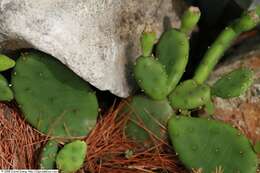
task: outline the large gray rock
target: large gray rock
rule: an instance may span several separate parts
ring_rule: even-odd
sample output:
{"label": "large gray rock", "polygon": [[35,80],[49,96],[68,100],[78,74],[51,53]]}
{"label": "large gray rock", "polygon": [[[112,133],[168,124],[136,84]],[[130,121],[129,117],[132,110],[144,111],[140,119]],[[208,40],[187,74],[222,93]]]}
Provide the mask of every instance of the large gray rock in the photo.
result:
{"label": "large gray rock", "polygon": [[101,90],[108,90],[117,95],[123,97],[127,97],[132,91],[134,84],[133,80],[130,76],[131,64],[140,53],[139,46],[139,38],[141,33],[144,29],[146,24],[151,24],[154,29],[160,34],[167,23],[176,27],[179,23],[178,15],[176,15],[176,11],[182,11],[183,4],[182,0],[0,0],[0,41],[2,50],[30,47],[46,52],[54,56],[84,79]]}

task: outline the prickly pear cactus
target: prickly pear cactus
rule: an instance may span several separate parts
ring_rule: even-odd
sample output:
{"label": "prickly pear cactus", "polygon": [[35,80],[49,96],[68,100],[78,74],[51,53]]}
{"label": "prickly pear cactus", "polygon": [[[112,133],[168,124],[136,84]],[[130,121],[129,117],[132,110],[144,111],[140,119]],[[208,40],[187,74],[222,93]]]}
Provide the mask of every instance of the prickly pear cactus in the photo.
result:
{"label": "prickly pear cactus", "polygon": [[9,69],[15,66],[15,61],[5,55],[1,54],[0,55],[0,71],[4,71]]}
{"label": "prickly pear cactus", "polygon": [[165,99],[168,94],[173,90],[179,81],[184,71],[188,61],[188,57],[189,45],[186,35],[176,30],[172,29],[164,33],[162,37],[159,42],[157,49],[157,58],[151,57],[142,57],[144,56],[138,58],[134,69],[134,73],[136,80],[141,88],[147,95],[156,100],[160,100]]}
{"label": "prickly pear cactus", "polygon": [[[185,34],[179,32],[172,29],[171,31],[168,31],[160,42],[158,50],[162,50],[160,54],[161,58],[155,59],[152,57],[139,57],[136,63],[134,70],[135,77],[139,85],[145,93],[155,100],[160,100],[166,98],[170,91],[176,86],[184,72],[188,59],[188,41]],[[176,43],[180,40],[177,39],[185,39],[180,43]],[[176,47],[176,50],[173,49],[169,47]],[[182,43],[183,49],[180,48]],[[164,65],[162,61],[166,61]]]}
{"label": "prickly pear cactus", "polygon": [[0,101],[11,101],[13,98],[13,93],[11,89],[10,89],[7,81],[0,73]]}
{"label": "prickly pear cactus", "polygon": [[58,169],[62,171],[60,172],[67,173],[71,173],[75,172],[80,169],[83,165],[86,155],[87,149],[87,145],[85,142],[77,140],[78,141],[75,141],[65,145],[58,153],[56,160],[56,164]]}
{"label": "prickly pear cactus", "polygon": [[179,154],[179,157],[186,167],[190,169],[194,168],[197,169],[202,168],[203,173],[211,173],[215,171],[217,167],[222,167],[225,173],[232,173],[236,172],[245,173],[255,173],[257,168],[257,157],[253,150],[251,145],[247,138],[234,128],[224,123],[216,121],[199,118],[181,117],[173,117],[169,122],[168,127],[169,135],[176,152]]}
{"label": "prickly pear cactus", "polygon": [[62,64],[49,55],[37,52],[31,52],[22,55],[18,60],[12,75],[12,81],[15,98],[27,121],[40,131],[48,135],[59,137],[79,137],[87,135],[94,126],[95,126],[98,113],[98,106],[97,99],[89,84],[84,81]]}
{"label": "prickly pear cactus", "polygon": [[172,109],[167,100],[156,101],[149,98],[145,96],[136,96],[132,98],[132,99],[129,103],[125,108],[123,113],[128,114],[130,114],[130,119],[126,125],[125,130],[125,132],[126,136],[138,142],[142,142],[143,143],[151,141],[150,135],[147,131],[147,130],[151,133],[155,135],[155,137],[161,139],[165,139],[166,135],[166,131],[165,128],[169,119],[174,113]]}
{"label": "prickly pear cactus", "polygon": [[58,142],[54,141],[55,140],[51,140],[47,142],[47,143],[42,150],[42,152],[40,158],[40,169],[53,169],[55,168],[56,158],[58,151]]}
{"label": "prickly pear cactus", "polygon": [[216,96],[224,98],[228,98],[237,97],[245,93],[248,88],[252,85],[253,81],[253,71],[247,68],[239,68],[221,77],[212,87],[212,94]]}
{"label": "prickly pear cactus", "polygon": [[188,80],[183,82],[179,85],[177,87],[170,95],[169,98],[170,103],[173,108],[180,109],[191,109],[199,107],[204,105],[208,102],[210,101],[210,89],[207,85],[203,84],[198,84],[193,80]]}
{"label": "prickly pear cactus", "polygon": [[174,89],[179,82],[185,70],[188,61],[189,51],[189,42],[188,37],[186,33],[191,31],[198,21],[200,17],[200,13],[198,8],[193,7],[188,9],[183,18],[182,24],[182,28],[179,30],[175,29],[171,29],[165,32],[160,39],[156,49],[156,56],[154,57],[151,55],[153,46],[156,40],[156,35],[151,32],[149,33],[143,33],[141,40],[143,51],[143,55],[139,57],[134,68],[134,75],[137,82],[143,91],[145,93],[153,99],[157,100],[161,100],[166,98],[169,93]]}
{"label": "prickly pear cactus", "polygon": [[238,19],[224,30],[218,37],[214,43],[210,46],[208,50],[204,56],[200,64],[196,70],[193,78],[196,82],[200,84],[206,81],[209,75],[214,68],[215,66],[224,54],[225,51],[229,48],[232,43],[241,33],[249,30],[254,28],[254,27],[258,25],[260,20],[259,15],[255,9],[244,14]]}

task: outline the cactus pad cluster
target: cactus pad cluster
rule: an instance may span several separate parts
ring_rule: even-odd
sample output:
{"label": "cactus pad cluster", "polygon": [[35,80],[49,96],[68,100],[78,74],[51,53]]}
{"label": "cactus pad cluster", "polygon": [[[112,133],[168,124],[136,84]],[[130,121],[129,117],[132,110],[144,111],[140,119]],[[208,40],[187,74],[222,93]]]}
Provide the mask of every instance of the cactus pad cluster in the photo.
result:
{"label": "cactus pad cluster", "polygon": [[[180,29],[172,28],[164,32],[159,39],[154,31],[150,28],[146,28],[141,37],[141,45],[142,53],[136,61],[134,68],[134,76],[142,92],[147,95],[134,95],[120,113],[129,115],[130,119],[127,123],[124,130],[127,137],[150,147],[152,137],[164,141],[167,137],[167,129],[172,144],[180,159],[189,170],[202,168],[204,173],[211,173],[221,166],[225,173],[255,173],[257,168],[257,159],[256,152],[260,152],[260,146],[259,142],[253,147],[247,138],[236,129],[229,125],[212,119],[202,119],[198,113],[197,118],[193,118],[191,112],[203,108],[209,116],[214,113],[213,97],[231,98],[243,95],[253,82],[253,73],[250,69],[242,68],[233,71],[221,77],[212,87],[205,83],[209,75],[234,40],[243,32],[250,30],[259,24],[260,6],[256,10],[252,10],[244,14],[221,33],[207,51],[192,78],[184,81],[182,79],[189,57],[189,35],[195,27],[200,18],[200,10],[195,7],[190,7],[183,15]],[[38,52],[32,51],[23,54],[16,62],[4,55],[0,55],[0,72],[7,70],[14,67],[11,80],[12,89],[4,76],[0,75],[0,101],[10,101],[15,98],[26,120],[34,127],[51,138],[44,147],[39,158],[40,169],[52,169],[56,167],[65,173],[75,172],[82,167],[86,156],[87,146],[85,142],[78,140],[65,144],[63,148],[59,149],[59,143],[63,143],[79,137],[86,137],[96,124],[98,113],[98,104],[96,96],[90,85],[77,76],[60,62],[49,55]],[[126,154],[131,155],[130,149]]]}
{"label": "cactus pad cluster", "polygon": [[98,103],[94,92],[91,88],[89,84],[76,75],[61,63],[49,55],[35,51],[31,51],[28,53],[23,53],[16,62],[10,58],[4,55],[0,55],[0,72],[10,69],[14,67],[11,78],[11,85],[0,73],[0,101],[11,101],[14,97],[18,105],[27,121],[38,130],[46,135],[51,137],[43,148],[39,157],[39,168],[44,169],[55,169],[57,166],[63,173],[76,172],[82,165],[85,159],[87,146],[85,142],[77,141],[72,142],[66,145],[59,152],[59,143],[63,143],[79,137],[85,137],[92,129],[95,126],[98,113]]}
{"label": "cactus pad cluster", "polygon": [[[189,51],[189,41],[188,36],[197,23],[200,17],[199,9],[191,6],[183,15],[180,29],[170,29],[163,33],[156,46],[155,52],[153,49],[156,40],[153,32],[144,33],[141,42],[143,50],[143,54],[138,58],[134,67],[134,75],[141,89],[148,97],[144,99],[136,95],[130,103],[134,111],[129,116],[137,122],[137,114],[145,126],[144,130],[132,122],[127,123],[126,133],[134,139],[149,139],[149,132],[155,133],[159,130],[156,124],[152,123],[153,119],[148,116],[148,112],[156,112],[154,118],[157,120],[163,120],[164,124],[170,116],[164,116],[163,110],[168,103],[167,98],[173,110],[169,115],[173,115],[168,124],[168,131],[175,150],[186,167],[190,169],[202,169],[204,173],[211,173],[221,166],[225,173],[232,173],[236,172],[245,173],[252,173],[256,172],[257,164],[257,159],[256,154],[248,139],[237,130],[229,125],[217,121],[200,118],[192,118],[190,113],[203,108],[208,115],[214,114],[214,104],[211,98],[216,97],[228,98],[237,97],[246,92],[253,82],[253,72],[249,69],[243,68],[235,70],[221,77],[212,87],[205,83],[209,75],[234,40],[243,32],[250,30],[259,24],[260,6],[255,10],[252,10],[243,14],[241,17],[231,24],[219,35],[214,43],[209,47],[197,69],[192,79],[181,81],[184,72],[188,61]],[[161,100],[165,105],[158,104]],[[257,144],[254,150],[258,150]]]}
{"label": "cactus pad cluster", "polygon": [[139,85],[145,93],[153,99],[157,100],[161,100],[166,98],[172,90],[176,87],[185,71],[186,66],[188,62],[189,52],[189,41],[187,33],[191,31],[198,21],[200,14],[199,10],[193,7],[188,9],[183,18],[182,23],[182,27],[180,30],[172,28],[164,33],[159,40],[156,50],[155,57],[152,53],[153,44],[156,40],[153,32],[144,32],[141,39],[141,43],[143,50],[143,55],[139,57],[136,63],[134,70],[134,74],[137,81]]}

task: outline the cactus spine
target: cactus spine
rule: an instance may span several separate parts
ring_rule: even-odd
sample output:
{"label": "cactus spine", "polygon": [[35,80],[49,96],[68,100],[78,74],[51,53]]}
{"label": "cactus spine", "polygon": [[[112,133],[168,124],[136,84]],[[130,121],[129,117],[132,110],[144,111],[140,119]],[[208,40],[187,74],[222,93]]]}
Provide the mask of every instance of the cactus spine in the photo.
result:
{"label": "cactus spine", "polygon": [[200,84],[204,82],[208,77],[210,73],[223,55],[224,53],[229,47],[234,40],[238,36],[243,32],[247,31],[255,27],[259,22],[259,17],[256,12],[257,11],[253,10],[249,12],[242,15],[241,18],[236,21],[228,27],[220,34],[216,40],[208,50],[202,60],[199,66],[196,70],[193,79]]}

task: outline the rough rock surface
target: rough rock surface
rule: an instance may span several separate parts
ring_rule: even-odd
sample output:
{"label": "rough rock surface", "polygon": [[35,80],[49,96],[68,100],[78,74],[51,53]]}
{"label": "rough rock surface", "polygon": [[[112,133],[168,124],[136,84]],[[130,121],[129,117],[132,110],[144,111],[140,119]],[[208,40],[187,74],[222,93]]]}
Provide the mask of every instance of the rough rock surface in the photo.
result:
{"label": "rough rock surface", "polygon": [[216,108],[214,115],[215,118],[228,122],[237,127],[249,137],[253,143],[260,140],[260,47],[259,43],[260,39],[258,37],[258,45],[254,47],[252,51],[244,50],[251,46],[247,43],[236,51],[234,55],[230,57],[227,61],[219,65],[213,73],[210,78],[209,83],[214,83],[220,76],[233,70],[240,67],[247,67],[252,68],[255,74],[254,77],[254,82],[250,89],[243,95],[237,98],[227,99],[215,98],[214,101]]}
{"label": "rough rock surface", "polygon": [[119,96],[124,97],[128,96],[133,88],[134,84],[130,74],[131,68],[131,63],[140,54],[139,45],[139,38],[141,33],[144,29],[146,24],[151,24],[154,29],[160,34],[166,25],[172,25],[176,27],[179,25],[179,19],[177,14],[181,12],[184,5],[182,0],[72,0],[0,0],[0,46],[2,50],[22,48],[34,48],[50,54],[57,58],[84,79],[96,87],[101,90],[109,90],[113,93]]}

